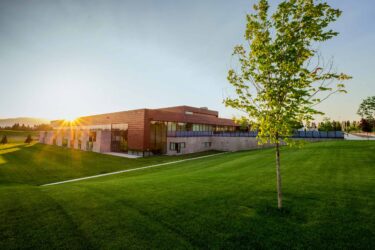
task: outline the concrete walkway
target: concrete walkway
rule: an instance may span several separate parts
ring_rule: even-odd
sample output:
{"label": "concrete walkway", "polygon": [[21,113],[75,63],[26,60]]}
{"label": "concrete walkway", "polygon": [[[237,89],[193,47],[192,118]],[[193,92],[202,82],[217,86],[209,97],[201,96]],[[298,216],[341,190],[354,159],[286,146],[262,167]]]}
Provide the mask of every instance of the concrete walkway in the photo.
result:
{"label": "concrete walkway", "polygon": [[181,160],[169,162],[158,164],[147,166],[131,169],[124,170],[113,172],[102,174],[91,176],[73,179],[57,182],[46,184],[40,185],[43,186],[49,186],[58,185],[66,183],[76,182],[84,180],[92,179],[97,178],[124,173],[129,172],[142,170],[150,168],[158,167],[178,163],[189,161],[206,158],[221,155],[227,153],[225,152],[221,153],[220,153],[203,156],[192,158]]}
{"label": "concrete walkway", "polygon": [[344,139],[347,140],[375,140],[375,137],[370,136],[368,137],[364,137],[351,134],[345,133]]}
{"label": "concrete walkway", "polygon": [[110,152],[106,152],[108,153],[103,153],[103,154],[115,156],[120,157],[135,159],[136,158],[140,158],[143,156],[133,155],[124,153]]}

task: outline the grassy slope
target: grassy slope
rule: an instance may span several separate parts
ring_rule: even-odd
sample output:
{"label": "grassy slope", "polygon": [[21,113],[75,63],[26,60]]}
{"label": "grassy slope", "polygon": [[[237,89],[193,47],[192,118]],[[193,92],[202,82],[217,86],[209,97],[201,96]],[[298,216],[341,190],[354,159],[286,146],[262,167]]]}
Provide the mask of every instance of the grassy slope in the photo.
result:
{"label": "grassy slope", "polygon": [[[301,149],[282,148],[282,166],[284,181],[285,211],[279,212],[276,208],[274,153],[271,149],[234,153],[152,169],[57,186],[37,187],[10,184],[0,187],[0,219],[5,222],[0,224],[0,248],[18,247],[53,248],[143,248],[147,247],[160,248],[308,248],[375,248],[374,234],[375,222],[375,142],[343,141],[310,144]],[[22,150],[30,151],[32,147]],[[0,169],[8,164],[0,165]]]}
{"label": "grassy slope", "polygon": [[39,136],[39,132],[37,131],[20,131],[4,130],[0,130],[0,139],[4,136],[2,135],[6,135],[7,137],[8,142],[11,143],[24,142],[28,135],[31,135],[33,139],[33,140],[37,140]]}
{"label": "grassy slope", "polygon": [[209,154],[214,152],[205,152],[180,156],[169,157],[165,156],[149,157],[134,159],[123,158],[91,152],[87,152],[54,146],[38,144],[11,143],[13,144],[0,145],[0,183],[12,183],[38,185],[65,180],[121,170],[151,165],[166,162],[190,158]]}

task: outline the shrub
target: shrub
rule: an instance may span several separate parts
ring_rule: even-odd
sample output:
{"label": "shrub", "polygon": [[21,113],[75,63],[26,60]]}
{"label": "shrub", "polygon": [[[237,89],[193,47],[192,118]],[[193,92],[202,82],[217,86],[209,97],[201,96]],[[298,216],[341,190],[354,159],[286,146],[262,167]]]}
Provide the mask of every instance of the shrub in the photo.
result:
{"label": "shrub", "polygon": [[7,144],[8,143],[7,138],[6,134],[5,136],[4,134],[0,142],[0,144]]}
{"label": "shrub", "polygon": [[32,139],[31,135],[28,135],[25,141],[25,143],[31,143],[33,139]]}

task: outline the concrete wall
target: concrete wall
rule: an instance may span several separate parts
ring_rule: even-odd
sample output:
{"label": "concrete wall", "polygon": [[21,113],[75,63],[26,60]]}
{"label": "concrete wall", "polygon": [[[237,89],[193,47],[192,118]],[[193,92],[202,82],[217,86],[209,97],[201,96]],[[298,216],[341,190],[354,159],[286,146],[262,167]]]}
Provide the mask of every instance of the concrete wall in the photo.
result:
{"label": "concrete wall", "polygon": [[[167,155],[172,155],[192,153],[205,151],[209,150],[228,151],[236,151],[252,149],[257,148],[267,147],[267,145],[258,145],[255,137],[218,137],[215,136],[211,137],[167,137]],[[170,149],[170,142],[179,143],[185,143],[185,148],[181,148],[180,154]],[[207,147],[204,142],[211,142],[211,147]]]}
{"label": "concrete wall", "polygon": [[[167,155],[171,155],[184,154],[199,152],[211,150],[213,150],[213,147],[205,147],[205,142],[211,142],[212,144],[212,137],[167,137]],[[181,148],[180,154],[175,151],[170,150],[170,144],[171,142],[178,143],[184,142],[185,144],[185,148]]]}
{"label": "concrete wall", "polygon": [[255,137],[218,137],[214,136],[213,138],[212,136],[213,147],[215,150],[224,151],[238,151],[264,147],[266,146],[259,145]]}
{"label": "concrete wall", "polygon": [[[260,148],[266,148],[274,146],[270,144],[258,145],[256,137],[221,137],[213,136],[211,137],[167,137],[167,155],[177,155],[184,154],[193,153],[211,150],[226,151],[237,151],[253,149]],[[180,143],[185,142],[186,147],[181,149],[180,153],[175,152],[177,151],[170,150],[170,142]],[[315,142],[319,141],[328,140],[332,140],[330,139],[312,138],[308,138],[307,141]],[[211,142],[211,147],[206,147],[204,142]],[[282,145],[286,143],[281,142]]]}

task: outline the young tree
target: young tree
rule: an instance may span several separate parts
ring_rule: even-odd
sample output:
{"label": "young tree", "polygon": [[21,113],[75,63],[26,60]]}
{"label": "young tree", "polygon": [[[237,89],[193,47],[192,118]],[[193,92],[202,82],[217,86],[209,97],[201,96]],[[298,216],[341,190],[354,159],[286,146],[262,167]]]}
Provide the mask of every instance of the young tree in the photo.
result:
{"label": "young tree", "polygon": [[8,143],[7,136],[5,135],[3,135],[2,140],[1,138],[0,144],[7,144]]}
{"label": "young tree", "polygon": [[[280,3],[273,14],[269,15],[269,5],[267,0],[259,0],[258,4],[254,5],[254,14],[247,15],[247,23],[245,35],[248,45],[247,49],[242,45],[235,46],[233,55],[238,57],[240,70],[229,69],[228,80],[235,90],[235,97],[229,97],[224,101],[227,106],[243,111],[247,117],[258,130],[258,143],[270,143],[275,145],[276,157],[276,165],[278,208],[282,208],[282,188],[280,166],[280,143],[285,142],[290,145],[296,143],[289,138],[293,131],[293,125],[300,122],[312,120],[313,115],[322,114],[315,106],[336,92],[345,92],[344,87],[341,81],[350,79],[349,75],[330,72],[332,68],[321,65],[319,55],[314,46],[336,36],[338,33],[327,28],[330,23],[335,21],[341,14],[341,10],[333,9],[326,2],[310,0],[285,0]],[[335,87],[331,86],[335,80],[339,82]],[[321,93],[326,93],[322,97]]]}
{"label": "young tree", "polygon": [[25,143],[31,143],[33,140],[31,136],[32,135],[28,135],[25,141]]}

